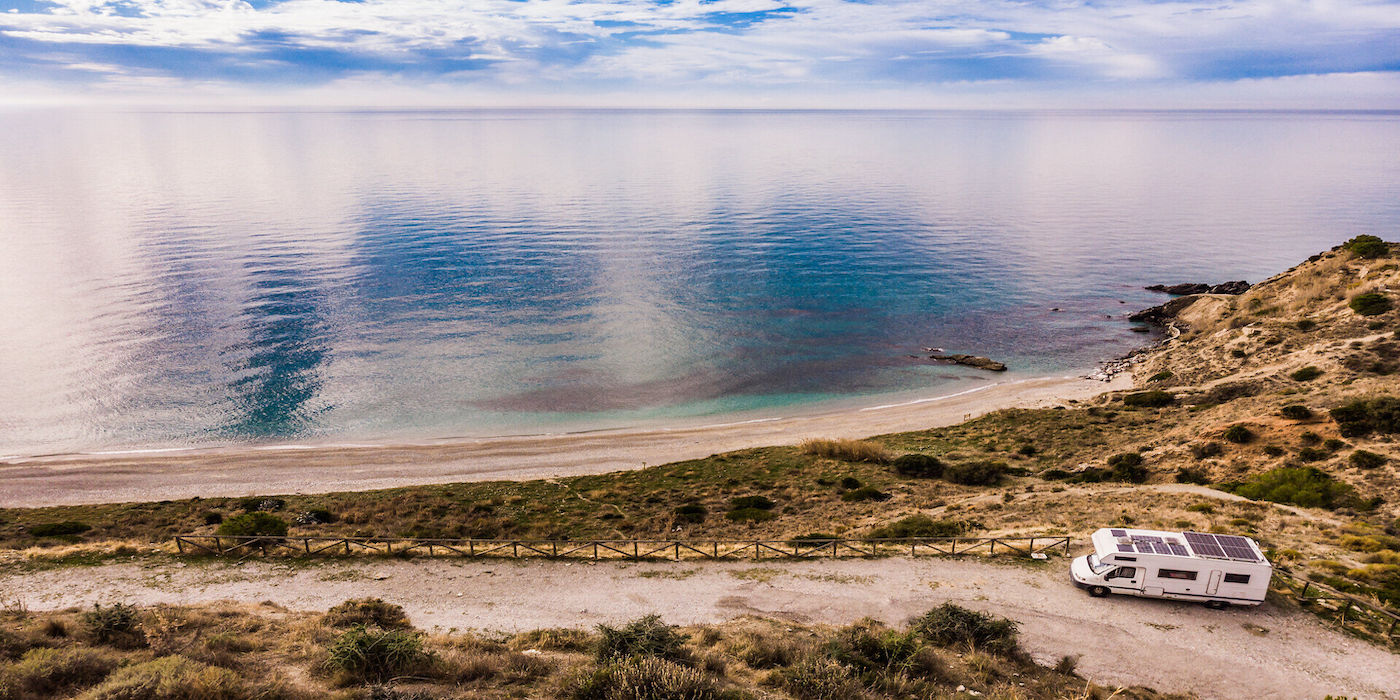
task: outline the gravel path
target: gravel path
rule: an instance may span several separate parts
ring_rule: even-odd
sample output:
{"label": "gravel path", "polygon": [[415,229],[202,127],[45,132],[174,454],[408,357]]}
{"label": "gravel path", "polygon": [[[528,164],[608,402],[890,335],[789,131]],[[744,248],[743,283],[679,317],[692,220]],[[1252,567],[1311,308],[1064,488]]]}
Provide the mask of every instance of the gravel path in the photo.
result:
{"label": "gravel path", "polygon": [[647,563],[447,560],[212,563],[140,562],[30,572],[0,571],[0,589],[36,610],[112,601],[186,604],[220,600],[272,601],[294,609],[321,610],[350,597],[377,596],[403,605],[415,623],[424,628],[515,630],[622,622],[653,611],[676,624],[711,623],[751,614],[803,622],[846,623],[868,615],[897,624],[947,600],[1009,617],[1021,623],[1024,644],[1039,661],[1051,663],[1065,654],[1080,654],[1079,673],[1108,685],[1145,685],[1167,692],[1194,692],[1205,698],[1322,698],[1328,694],[1366,698],[1400,698],[1400,656],[1333,630],[1309,615],[1272,607],[1214,612],[1198,605],[1128,598],[1092,599],[1069,584],[1064,560],[1040,564],[990,560],[934,558],[792,562]]}

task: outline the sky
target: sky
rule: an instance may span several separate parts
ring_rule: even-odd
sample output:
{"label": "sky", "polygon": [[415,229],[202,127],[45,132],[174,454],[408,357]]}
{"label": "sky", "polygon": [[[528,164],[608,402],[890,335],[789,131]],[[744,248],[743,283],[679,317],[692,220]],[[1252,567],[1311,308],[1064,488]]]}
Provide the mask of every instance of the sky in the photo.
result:
{"label": "sky", "polygon": [[1400,109],[1400,0],[572,0],[0,0],[0,105],[96,103],[404,107],[551,106],[576,107],[893,108],[1253,108]]}

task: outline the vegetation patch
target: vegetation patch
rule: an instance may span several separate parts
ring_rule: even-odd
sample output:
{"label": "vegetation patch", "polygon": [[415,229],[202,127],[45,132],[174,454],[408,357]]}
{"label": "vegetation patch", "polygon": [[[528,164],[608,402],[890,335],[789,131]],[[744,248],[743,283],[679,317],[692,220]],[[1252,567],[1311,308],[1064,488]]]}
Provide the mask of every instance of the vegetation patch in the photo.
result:
{"label": "vegetation patch", "polygon": [[1126,406],[1137,407],[1156,408],[1168,406],[1175,402],[1175,396],[1168,392],[1159,390],[1152,390],[1143,392],[1129,393],[1121,399]]}
{"label": "vegetation patch", "polygon": [[1321,376],[1323,373],[1320,369],[1314,366],[1306,366],[1296,370],[1289,375],[1291,379],[1301,382],[1305,382],[1313,380]]}
{"label": "vegetation patch", "polygon": [[915,478],[938,478],[942,476],[945,468],[944,463],[935,457],[928,455],[916,453],[912,453],[899,456],[893,461],[892,466],[897,473],[903,476]]}
{"label": "vegetation patch", "polygon": [[91,529],[90,525],[77,521],[65,521],[61,522],[36,524],[30,528],[30,534],[36,537],[56,537],[80,534]]}
{"label": "vegetation patch", "polygon": [[952,603],[945,603],[915,620],[914,627],[925,638],[944,645],[965,645],[972,648],[985,649],[1003,653],[1019,653],[1017,624],[1011,620],[964,608]]}
{"label": "vegetation patch", "polygon": [[603,624],[598,626],[599,639],[595,651],[595,658],[601,662],[608,662],[636,657],[653,657],[681,663],[690,663],[691,655],[685,646],[686,638],[673,626],[665,624],[657,614],[643,616],[618,629]]}
{"label": "vegetation patch", "polygon": [[1234,493],[1255,500],[1263,500],[1307,507],[1332,508],[1350,504],[1355,501],[1355,494],[1350,486],[1333,478],[1316,467],[1280,467],[1257,475],[1233,488]]}
{"label": "vegetation patch", "polygon": [[1356,400],[1331,410],[1330,415],[1338,425],[1339,431],[1343,436],[1351,437],[1364,436],[1374,432],[1383,433],[1400,433],[1400,398],[1384,396],[1375,398]]}
{"label": "vegetation patch", "polygon": [[867,440],[839,439],[809,439],[799,443],[799,450],[804,454],[818,457],[850,462],[866,462],[878,464],[885,464],[891,462],[892,456],[886,447],[879,443]]}
{"label": "vegetation patch", "polygon": [[222,521],[217,530],[217,534],[227,536],[272,536],[276,537],[285,536],[288,532],[288,523],[280,518],[267,512],[257,511],[239,515]]}
{"label": "vegetation patch", "polygon": [[973,486],[985,486],[999,484],[1008,470],[1005,462],[990,460],[979,460],[977,461],[962,462],[949,465],[945,468],[943,476],[946,480],[957,484]]}
{"label": "vegetation patch", "polygon": [[1357,294],[1349,302],[1349,307],[1357,314],[1363,316],[1375,316],[1383,314],[1391,310],[1392,304],[1390,300],[1386,295],[1375,292]]}
{"label": "vegetation patch", "polygon": [[1363,259],[1374,259],[1384,257],[1389,254],[1389,245],[1382,239],[1373,235],[1363,234],[1352,238],[1342,245],[1342,248]]}
{"label": "vegetation patch", "polygon": [[1296,404],[1291,404],[1281,407],[1279,412],[1282,417],[1292,420],[1304,420],[1311,419],[1314,414],[1307,406]]}
{"label": "vegetation patch", "polygon": [[960,537],[973,530],[980,528],[980,524],[974,521],[958,520],[936,520],[926,515],[919,514],[906,517],[892,523],[870,530],[866,536],[871,539],[910,538]]}

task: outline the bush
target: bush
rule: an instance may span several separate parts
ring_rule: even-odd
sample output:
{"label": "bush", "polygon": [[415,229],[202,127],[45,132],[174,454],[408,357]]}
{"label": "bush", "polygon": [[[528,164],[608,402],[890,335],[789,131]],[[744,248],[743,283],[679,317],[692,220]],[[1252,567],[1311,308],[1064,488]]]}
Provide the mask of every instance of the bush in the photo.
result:
{"label": "bush", "polygon": [[105,681],[82,696],[83,700],[236,700],[251,696],[234,671],[207,665],[181,656],[176,655],[163,657],[119,669],[110,675]]}
{"label": "bush", "polygon": [[921,478],[937,478],[943,475],[945,466],[941,460],[929,455],[912,453],[900,456],[893,461],[893,467],[898,474],[908,477]]}
{"label": "bush", "polygon": [[1301,319],[1295,323],[1295,327],[1300,331],[1307,332],[1316,328],[1316,322],[1310,319]]}
{"label": "bush", "polygon": [[890,499],[891,495],[869,486],[866,486],[848,491],[841,495],[841,500],[848,502],[873,501],[885,501]]}
{"label": "bush", "polygon": [[1352,466],[1364,469],[1371,469],[1376,468],[1384,464],[1388,461],[1386,457],[1380,454],[1364,450],[1357,450],[1349,456],[1348,461]]}
{"label": "bush", "polygon": [[1025,443],[1018,446],[1016,452],[1021,455],[1027,457],[1031,457],[1037,454],[1039,450],[1034,444],[1029,443]]}
{"label": "bush", "polygon": [[1359,258],[1372,259],[1387,256],[1390,246],[1377,236],[1363,234],[1352,238],[1342,245],[1344,249],[1349,251]]}
{"label": "bush", "polygon": [[1175,397],[1169,392],[1158,390],[1151,390],[1125,395],[1122,400],[1126,406],[1155,408],[1168,406],[1175,402]]}
{"label": "bush", "polygon": [[125,646],[140,642],[139,611],[133,606],[118,602],[104,608],[95,602],[92,610],[84,613],[80,618],[86,632],[98,643],[121,643]]}
{"label": "bush", "polygon": [[947,466],[942,477],[951,482],[962,485],[979,486],[994,485],[1000,483],[1007,470],[1007,465],[1003,462],[990,460],[968,461]]}
{"label": "bush", "polygon": [[726,519],[736,522],[764,522],[776,519],[777,515],[771,511],[755,508],[740,508],[742,509],[733,510],[725,514]]}
{"label": "bush", "polygon": [[598,625],[600,636],[595,649],[595,659],[602,663],[633,657],[654,657],[679,662],[688,662],[690,657],[684,646],[685,638],[672,626],[665,624],[658,615],[652,614],[635,620],[620,628],[615,628],[605,625]]}
{"label": "bush", "polygon": [[411,625],[402,607],[394,604],[388,603],[378,598],[363,598],[347,600],[329,609],[322,619],[322,623],[331,628],[347,628],[357,626],[373,626],[385,629],[410,629]]}
{"label": "bush", "polygon": [[1265,446],[1261,449],[1265,454],[1271,457],[1278,457],[1283,455],[1286,451],[1280,446],[1270,444]]}
{"label": "bush", "polygon": [[1149,377],[1148,382],[1157,382],[1164,381],[1173,377],[1174,375],[1171,370],[1162,370]]}
{"label": "bush", "polygon": [[807,439],[798,445],[800,452],[813,456],[851,462],[864,462],[884,464],[891,460],[891,456],[887,449],[878,443],[865,440],[839,439]]}
{"label": "bush", "polygon": [[76,535],[90,530],[91,526],[79,521],[65,521],[61,522],[37,524],[29,528],[29,533],[35,537],[54,537]]}
{"label": "bush", "polygon": [[73,690],[90,686],[103,680],[117,665],[117,659],[108,652],[76,647],[67,649],[37,648],[29,650],[16,662],[0,671],[0,697],[53,697],[66,696]]}
{"label": "bush", "polygon": [[1241,424],[1236,424],[1228,427],[1223,434],[1223,438],[1230,442],[1238,444],[1245,444],[1250,442],[1255,438],[1255,434],[1246,426]]}
{"label": "bush", "polygon": [[1314,414],[1308,407],[1297,404],[1284,406],[1280,410],[1280,415],[1285,418],[1292,420],[1304,420],[1312,418]]}
{"label": "bush", "polygon": [[904,671],[911,666],[915,656],[924,646],[924,642],[917,630],[912,629],[902,632],[890,629],[875,620],[865,619],[839,630],[829,646],[828,654],[836,660],[859,671],[883,673]]}
{"label": "bush", "polygon": [[1331,410],[1330,415],[1336,421],[1343,436],[1350,437],[1364,436],[1373,432],[1388,433],[1400,433],[1400,398],[1390,397],[1380,397],[1367,400],[1357,400]]}
{"label": "bush", "polygon": [[1392,308],[1391,300],[1383,294],[1374,292],[1369,292],[1353,296],[1349,303],[1350,308],[1356,313],[1363,316],[1374,316],[1386,313]]}
{"label": "bush", "polygon": [[224,518],[222,513],[215,511],[205,512],[203,516],[203,522],[207,525],[217,525],[222,523]]}
{"label": "bush", "polygon": [[1204,468],[1194,467],[1181,467],[1177,470],[1175,478],[1178,483],[1182,483],[1204,485],[1209,483],[1209,474]]}
{"label": "bush", "polygon": [[1280,467],[1257,475],[1234,488],[1234,492],[1247,498],[1310,507],[1331,508],[1351,503],[1354,499],[1354,494],[1350,486],[1338,481],[1315,467]]}
{"label": "bush", "polygon": [[959,537],[978,527],[978,523],[967,521],[945,520],[934,520],[928,516],[920,514],[906,517],[895,522],[872,530],[865,536],[870,539],[949,537]]}
{"label": "bush", "polygon": [[326,509],[311,509],[298,515],[296,520],[298,524],[307,525],[328,524],[336,522],[339,519],[337,515]]}
{"label": "bush", "polygon": [[677,507],[674,511],[675,518],[679,522],[694,523],[699,523],[704,521],[708,514],[708,510],[704,505],[697,503],[688,503]]}
{"label": "bush", "polygon": [[859,488],[863,486],[862,482],[857,478],[850,476],[845,476],[840,481],[840,488],[848,490]]}
{"label": "bush", "polygon": [[1223,453],[1223,447],[1217,442],[1212,441],[1208,442],[1192,444],[1189,448],[1192,455],[1197,459],[1204,459],[1217,456]]}
{"label": "bush", "polygon": [[839,536],[831,533],[810,533],[802,535],[796,536],[786,541],[791,546],[800,546],[815,545],[841,538]]}
{"label": "bush", "polygon": [[716,683],[701,671],[655,657],[642,657],[607,665],[580,678],[567,691],[567,696],[577,700],[718,700],[723,697]]}
{"label": "bush", "polygon": [[414,670],[430,658],[417,631],[404,629],[387,629],[357,625],[337,636],[329,645],[327,662],[330,667],[347,673],[361,680],[382,681]]}
{"label": "bush", "polygon": [[1296,381],[1304,382],[1312,380],[1322,375],[1322,371],[1314,366],[1306,366],[1291,373],[1290,378]]}
{"label": "bush", "polygon": [[1324,449],[1330,452],[1336,452],[1349,446],[1345,441],[1335,438],[1327,438],[1322,444]]}
{"label": "bush", "polygon": [[915,620],[914,628],[919,634],[941,645],[965,644],[972,647],[1005,654],[1013,654],[1019,651],[1016,623],[1010,620],[967,609],[951,603],[945,603]]}
{"label": "bush", "polygon": [[1327,460],[1331,453],[1321,449],[1310,447],[1305,447],[1299,450],[1298,455],[1299,459],[1304,462],[1315,462]]}
{"label": "bush", "polygon": [[240,500],[240,509],[247,512],[273,512],[282,510],[285,506],[285,502],[283,499],[260,497],[250,497]]}
{"label": "bush", "polygon": [[285,536],[289,530],[287,522],[278,517],[265,512],[258,511],[243,514],[224,520],[216,531],[218,535],[227,536]]}
{"label": "bush", "polygon": [[730,502],[732,510],[749,509],[770,510],[776,507],[776,503],[767,497],[759,495],[748,496],[732,498]]}
{"label": "bush", "polygon": [[1148,470],[1143,465],[1143,457],[1137,452],[1126,452],[1110,456],[1107,461],[1109,468],[1108,477],[1114,480],[1135,483],[1143,483],[1148,477]]}
{"label": "bush", "polygon": [[778,673],[779,682],[784,690],[793,696],[802,700],[849,700],[866,696],[864,689],[852,676],[848,667],[832,659],[813,655]]}

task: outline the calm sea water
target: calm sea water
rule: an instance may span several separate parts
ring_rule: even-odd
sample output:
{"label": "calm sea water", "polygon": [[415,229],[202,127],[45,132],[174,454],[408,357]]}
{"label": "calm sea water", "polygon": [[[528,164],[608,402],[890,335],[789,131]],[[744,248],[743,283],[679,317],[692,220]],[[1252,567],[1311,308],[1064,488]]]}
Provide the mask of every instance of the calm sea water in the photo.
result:
{"label": "calm sea water", "polygon": [[1400,114],[1102,113],[487,112],[206,114],[16,113],[0,115],[0,454],[277,441],[349,441],[533,432],[780,414],[898,396],[950,394],[1002,378],[909,358],[930,345],[1004,359],[1018,376],[1075,373],[1142,343],[1121,316],[1162,299],[1139,288],[1148,283],[1263,278],[1360,232],[1395,238],[1400,216]]}

